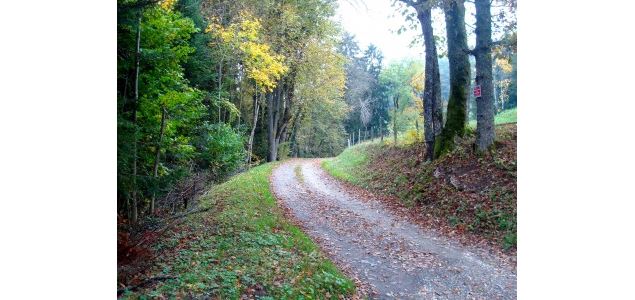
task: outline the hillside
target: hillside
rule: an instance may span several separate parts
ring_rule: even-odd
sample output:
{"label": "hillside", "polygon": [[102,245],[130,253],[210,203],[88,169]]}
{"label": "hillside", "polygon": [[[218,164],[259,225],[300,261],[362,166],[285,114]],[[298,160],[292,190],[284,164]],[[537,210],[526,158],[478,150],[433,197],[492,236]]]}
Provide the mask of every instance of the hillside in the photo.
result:
{"label": "hillside", "polygon": [[410,216],[426,226],[434,227],[467,243],[490,244],[509,253],[515,251],[516,243],[516,196],[517,192],[516,179],[516,124],[497,125],[497,137],[495,152],[477,156],[470,145],[474,142],[474,133],[470,131],[453,152],[431,163],[423,162],[424,147],[421,143],[392,145],[391,140],[385,140],[383,145],[378,141],[363,143],[349,148],[335,158],[324,161],[322,165],[334,177],[367,190],[382,197],[385,203],[407,211]]}

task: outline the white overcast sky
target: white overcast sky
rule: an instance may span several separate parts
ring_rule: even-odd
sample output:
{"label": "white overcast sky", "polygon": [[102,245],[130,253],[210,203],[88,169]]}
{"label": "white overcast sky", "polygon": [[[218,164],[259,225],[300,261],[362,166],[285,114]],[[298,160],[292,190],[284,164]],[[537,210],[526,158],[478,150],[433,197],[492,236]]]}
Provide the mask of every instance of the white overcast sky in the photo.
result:
{"label": "white overcast sky", "polygon": [[[340,22],[343,29],[355,35],[357,41],[362,51],[371,43],[376,45],[382,52],[384,56],[384,66],[390,62],[405,58],[418,58],[423,59],[423,45],[419,44],[412,47],[409,46],[413,38],[422,34],[417,20],[417,28],[413,30],[408,30],[400,35],[395,32],[404,24],[408,28],[408,23],[402,15],[396,12],[397,8],[391,5],[394,0],[337,0],[339,5],[335,19]],[[436,35],[445,35],[443,17],[442,13],[438,9],[433,11],[433,25]],[[474,25],[474,19],[472,15],[474,10],[473,4],[467,4],[466,9],[466,23]],[[470,46],[474,46],[474,39],[473,34],[467,38]],[[468,26],[468,35],[472,30]]]}
{"label": "white overcast sky", "polygon": [[382,52],[384,56],[384,65],[393,60],[409,57],[423,59],[423,50],[422,46],[408,47],[413,38],[421,32],[419,31],[410,30],[398,36],[395,31],[402,25],[406,23],[405,19],[399,13],[392,17],[397,8],[391,6],[392,0],[338,0],[339,7],[338,8],[336,18],[341,24],[342,28],[355,36],[360,48],[363,50],[371,43],[376,45]]}

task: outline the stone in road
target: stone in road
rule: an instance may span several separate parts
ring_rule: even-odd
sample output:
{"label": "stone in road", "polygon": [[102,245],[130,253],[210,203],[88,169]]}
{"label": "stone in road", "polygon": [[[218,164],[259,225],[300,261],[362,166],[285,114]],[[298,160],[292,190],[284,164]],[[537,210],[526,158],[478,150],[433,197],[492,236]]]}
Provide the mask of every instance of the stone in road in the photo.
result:
{"label": "stone in road", "polygon": [[320,168],[319,159],[293,159],[282,164],[272,173],[271,182],[274,193],[280,204],[287,208],[312,238],[318,241],[324,251],[342,268],[377,293],[369,296],[374,298],[421,299],[516,299],[516,270],[497,259],[472,250],[439,235],[424,231],[418,226],[399,216],[393,214],[378,201],[371,199],[365,199],[346,191],[345,187],[329,176]]}

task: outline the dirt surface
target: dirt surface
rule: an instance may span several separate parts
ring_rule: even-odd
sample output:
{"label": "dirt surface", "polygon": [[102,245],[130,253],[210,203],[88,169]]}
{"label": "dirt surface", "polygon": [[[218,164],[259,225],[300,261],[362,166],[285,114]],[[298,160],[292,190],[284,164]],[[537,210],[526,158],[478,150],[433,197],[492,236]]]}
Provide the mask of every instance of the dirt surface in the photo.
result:
{"label": "dirt surface", "polygon": [[342,269],[358,281],[362,292],[374,299],[516,299],[516,273],[514,268],[498,258],[473,248],[469,248],[436,233],[425,231],[405,218],[394,214],[380,202],[347,191],[345,187],[323,171],[317,159],[293,159],[282,164],[272,173],[271,182],[273,191],[279,201],[305,230]]}

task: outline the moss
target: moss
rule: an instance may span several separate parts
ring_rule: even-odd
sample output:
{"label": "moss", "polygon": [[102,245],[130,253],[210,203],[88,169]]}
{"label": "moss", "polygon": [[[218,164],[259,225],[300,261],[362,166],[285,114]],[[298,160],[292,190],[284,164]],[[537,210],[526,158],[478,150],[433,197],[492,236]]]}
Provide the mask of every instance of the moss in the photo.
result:
{"label": "moss", "polygon": [[467,95],[465,89],[465,87],[459,84],[454,84],[451,88],[451,93],[447,110],[447,120],[441,133],[435,142],[434,149],[434,156],[438,158],[444,154],[454,150],[454,140],[456,136],[462,137],[465,133],[466,127],[466,115]]}

